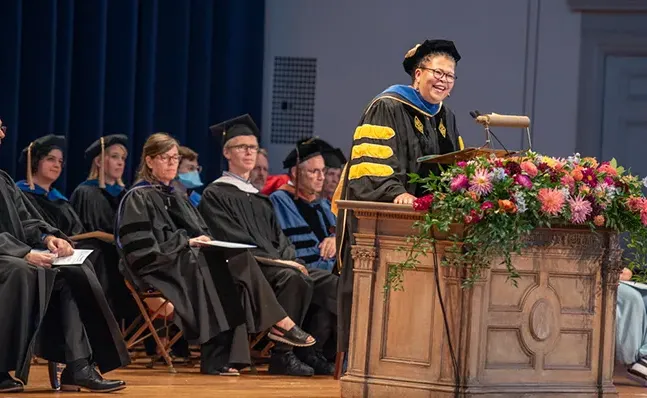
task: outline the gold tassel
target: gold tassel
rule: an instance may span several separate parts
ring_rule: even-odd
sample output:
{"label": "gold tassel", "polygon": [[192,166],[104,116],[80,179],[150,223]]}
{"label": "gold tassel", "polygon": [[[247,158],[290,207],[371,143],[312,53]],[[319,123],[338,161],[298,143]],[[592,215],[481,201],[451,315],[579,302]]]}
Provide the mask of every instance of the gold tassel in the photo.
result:
{"label": "gold tassel", "polygon": [[101,152],[100,162],[99,181],[99,187],[103,189],[105,189],[106,186],[105,181],[105,153],[104,138],[102,137],[100,138]]}
{"label": "gold tassel", "polygon": [[33,144],[33,142],[29,144],[27,151],[27,173],[26,177],[30,190],[34,190],[35,188],[32,175],[32,156],[31,151]]}

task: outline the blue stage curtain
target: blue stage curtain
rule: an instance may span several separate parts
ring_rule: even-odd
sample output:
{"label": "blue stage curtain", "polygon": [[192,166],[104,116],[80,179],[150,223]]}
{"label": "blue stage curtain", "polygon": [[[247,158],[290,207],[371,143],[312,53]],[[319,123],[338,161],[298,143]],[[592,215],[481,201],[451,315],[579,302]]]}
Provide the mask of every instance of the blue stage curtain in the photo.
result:
{"label": "blue stage curtain", "polygon": [[50,133],[66,134],[68,141],[66,167],[56,186],[68,195],[88,175],[90,160],[82,158],[84,149],[103,134],[122,133],[131,137],[125,179],[132,183],[144,141],[153,132],[167,132],[200,154],[200,163],[204,166],[203,180],[209,181],[219,175],[222,166],[220,140],[210,136],[208,125],[248,112],[261,125],[264,19],[264,0],[20,0],[2,0],[0,4],[0,118],[8,128],[8,135],[0,147],[0,167],[17,179],[24,178],[25,166],[18,163],[21,150],[37,137]]}

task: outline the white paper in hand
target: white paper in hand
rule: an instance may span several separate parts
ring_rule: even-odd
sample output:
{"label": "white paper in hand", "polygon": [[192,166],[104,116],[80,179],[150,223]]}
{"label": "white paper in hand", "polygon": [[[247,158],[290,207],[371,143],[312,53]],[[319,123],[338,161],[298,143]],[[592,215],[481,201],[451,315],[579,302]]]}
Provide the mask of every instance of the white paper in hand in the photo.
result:
{"label": "white paper in hand", "polygon": [[[81,265],[93,251],[89,249],[75,249],[72,255],[65,257],[58,257],[53,261],[52,265]],[[33,250],[30,252],[39,253],[52,253],[48,250]]]}
{"label": "white paper in hand", "polygon": [[236,249],[244,249],[255,248],[258,246],[252,245],[232,242],[228,242],[216,240],[210,240],[212,241],[204,242],[200,242],[201,245],[205,245],[217,247]]}

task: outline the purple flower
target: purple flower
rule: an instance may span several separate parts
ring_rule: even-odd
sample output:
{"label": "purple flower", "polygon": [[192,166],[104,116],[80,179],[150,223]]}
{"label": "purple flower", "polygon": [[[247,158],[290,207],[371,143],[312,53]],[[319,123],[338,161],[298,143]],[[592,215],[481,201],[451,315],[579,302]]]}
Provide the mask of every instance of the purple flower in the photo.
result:
{"label": "purple flower", "polygon": [[480,210],[486,211],[494,208],[494,204],[490,201],[486,201],[484,202],[483,202],[480,208],[482,209]]}
{"label": "purple flower", "polygon": [[595,170],[591,168],[586,168],[582,170],[583,178],[583,180],[581,180],[592,188],[596,188],[598,181],[595,172]]}
{"label": "purple flower", "polygon": [[518,174],[514,176],[514,181],[525,188],[528,189],[532,188],[532,183],[529,177],[521,174]]}
{"label": "purple flower", "polygon": [[462,174],[455,176],[452,180],[450,184],[450,188],[453,192],[465,189],[469,186],[469,182],[467,176],[463,174]]}

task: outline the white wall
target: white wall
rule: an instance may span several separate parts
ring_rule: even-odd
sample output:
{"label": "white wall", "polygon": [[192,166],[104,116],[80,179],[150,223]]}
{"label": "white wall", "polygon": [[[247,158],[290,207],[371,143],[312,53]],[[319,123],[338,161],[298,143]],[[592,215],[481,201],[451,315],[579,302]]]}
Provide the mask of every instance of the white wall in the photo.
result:
{"label": "white wall", "polygon": [[[316,57],[318,61],[315,114],[315,133],[349,153],[352,134],[364,108],[373,97],[391,84],[408,84],[409,80],[402,68],[401,62],[406,51],[426,38],[445,38],[454,40],[462,57],[456,72],[459,77],[452,95],[446,102],[457,115],[460,130],[467,145],[482,145],[484,132],[469,116],[469,110],[514,114],[527,114],[533,118],[533,149],[552,155],[569,155],[575,149],[580,30],[580,14],[570,12],[565,0],[398,0],[266,0],[265,78],[263,125],[266,131],[263,144],[270,150],[272,172],[280,172],[280,163],[290,147],[286,145],[270,145],[272,70],[274,56]],[[510,149],[521,147],[521,130],[495,129],[497,134]]]}

